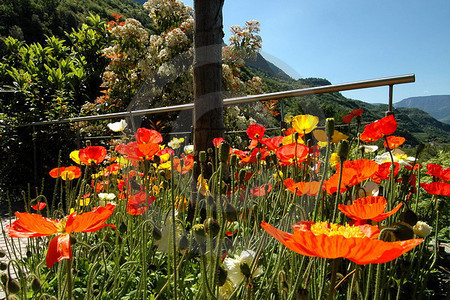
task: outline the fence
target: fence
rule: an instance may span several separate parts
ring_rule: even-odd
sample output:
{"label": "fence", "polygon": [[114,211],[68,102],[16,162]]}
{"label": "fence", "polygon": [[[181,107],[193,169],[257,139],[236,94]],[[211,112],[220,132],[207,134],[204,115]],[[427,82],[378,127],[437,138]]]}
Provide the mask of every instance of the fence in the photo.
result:
{"label": "fence", "polygon": [[[415,81],[415,74],[404,75],[381,78],[333,85],[314,87],[299,89],[277,92],[224,99],[223,106],[255,102],[256,101],[274,100],[293,97],[343,91],[351,90],[384,86],[389,86],[388,107],[386,114],[391,114],[393,110],[393,87],[397,84],[410,83]],[[135,129],[133,117],[160,113],[164,113],[190,110],[194,108],[194,103],[185,104],[131,111],[90,116],[79,117],[57,120],[36,122],[18,125],[21,127],[33,126],[33,132],[36,132],[36,126],[61,124],[75,122],[89,121],[110,119],[123,118],[131,118],[133,130]],[[33,137],[33,152],[34,174],[37,174],[37,166],[36,143]]]}

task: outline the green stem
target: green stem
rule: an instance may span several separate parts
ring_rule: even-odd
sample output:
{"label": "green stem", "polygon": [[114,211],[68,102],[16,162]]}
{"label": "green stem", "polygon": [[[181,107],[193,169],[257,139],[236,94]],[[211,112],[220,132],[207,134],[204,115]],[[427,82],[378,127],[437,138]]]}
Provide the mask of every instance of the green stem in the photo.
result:
{"label": "green stem", "polygon": [[66,262],[67,281],[67,289],[68,287],[67,294],[67,299],[72,300],[73,298],[73,287],[72,268],[72,259],[68,259]]}

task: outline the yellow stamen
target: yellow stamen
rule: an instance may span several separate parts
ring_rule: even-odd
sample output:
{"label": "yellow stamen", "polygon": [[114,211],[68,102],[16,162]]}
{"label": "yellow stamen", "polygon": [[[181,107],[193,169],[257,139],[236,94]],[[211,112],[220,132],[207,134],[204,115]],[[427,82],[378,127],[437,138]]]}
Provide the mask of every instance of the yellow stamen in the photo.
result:
{"label": "yellow stamen", "polygon": [[318,222],[311,226],[311,231],[316,235],[324,234],[328,236],[332,236],[341,235],[347,238],[362,238],[366,236],[362,233],[358,227],[348,225],[348,224],[344,225],[340,225],[331,223],[323,222]]}

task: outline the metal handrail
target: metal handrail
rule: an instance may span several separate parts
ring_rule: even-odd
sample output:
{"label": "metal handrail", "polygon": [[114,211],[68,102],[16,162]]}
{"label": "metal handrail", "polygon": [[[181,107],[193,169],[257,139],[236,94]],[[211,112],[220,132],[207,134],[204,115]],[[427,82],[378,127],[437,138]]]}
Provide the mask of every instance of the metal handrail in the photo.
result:
{"label": "metal handrail", "polygon": [[[393,86],[392,85],[415,82],[415,74],[409,74],[361,81],[314,87],[262,94],[230,98],[223,100],[223,106],[232,105],[252,102],[256,101],[273,100],[284,98],[334,92],[383,86],[389,85],[391,91]],[[185,104],[140,110],[89,116],[70,118],[59,120],[35,122],[18,125],[20,127],[59,124],[74,122],[100,120],[116,118],[121,118],[139,116],[150,114],[188,110],[194,108],[194,103]],[[389,103],[389,107],[392,108],[392,93],[390,91]]]}

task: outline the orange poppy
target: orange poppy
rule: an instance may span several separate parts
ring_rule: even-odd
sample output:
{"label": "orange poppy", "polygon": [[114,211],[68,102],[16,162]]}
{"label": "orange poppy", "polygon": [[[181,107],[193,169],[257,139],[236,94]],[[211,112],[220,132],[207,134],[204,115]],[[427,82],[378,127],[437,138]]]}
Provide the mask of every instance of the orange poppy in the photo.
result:
{"label": "orange poppy", "polygon": [[78,178],[81,176],[81,169],[78,167],[74,166],[70,166],[68,167],[64,167],[56,168],[52,169],[49,173],[52,178],[56,178],[60,177],[64,180],[70,180]]}
{"label": "orange poppy", "polygon": [[135,134],[136,140],[139,144],[158,144],[162,142],[163,140],[162,136],[158,131],[145,128],[139,128]]}
{"label": "orange poppy", "polygon": [[320,257],[333,259],[343,257],[361,265],[372,263],[383,263],[391,261],[410,250],[421,243],[423,239],[412,239],[403,241],[387,242],[377,239],[379,232],[377,226],[366,225],[356,226],[331,224],[324,222],[315,223],[310,221],[303,221],[293,225],[294,233],[292,234],[279,230],[262,220],[262,225],[263,229],[288,248],[293,251],[305,256],[316,257]]}
{"label": "orange poppy", "polygon": [[132,196],[128,199],[127,206],[127,210],[130,215],[140,215],[144,213],[148,208],[155,200],[156,199],[154,196],[150,196],[146,193],[142,191]]}
{"label": "orange poppy", "polygon": [[96,164],[100,164],[105,158],[107,153],[106,149],[102,146],[89,146],[79,151],[79,158],[81,162],[87,165]]}
{"label": "orange poppy", "polygon": [[258,161],[257,154],[260,153],[261,157],[260,159],[263,160],[269,155],[269,152],[263,148],[255,148],[248,154],[247,152],[247,155],[243,153],[240,163],[246,164],[249,163],[257,163]]}
{"label": "orange poppy", "polygon": [[393,149],[397,148],[403,144],[406,140],[404,137],[396,136],[389,136],[386,138],[388,143],[387,144],[385,140],[383,144],[384,146],[385,147],[389,149]]}
{"label": "orange poppy", "polygon": [[71,233],[80,232],[91,232],[96,231],[104,227],[109,226],[115,229],[115,225],[103,224],[112,214],[115,208],[114,204],[109,204],[105,207],[100,207],[96,208],[92,211],[77,215],[75,212],[60,220],[46,218],[38,214],[24,213],[15,212],[17,219],[12,224],[7,226],[9,237],[20,238],[26,238],[48,236],[58,234],[50,241],[46,259],[47,268],[51,268],[55,262],[59,262],[63,259],[72,259],[72,254],[70,236]]}
{"label": "orange poppy", "polygon": [[431,183],[422,183],[420,184],[422,188],[424,188],[428,193],[433,195],[450,196],[450,183],[442,182],[435,182]]}
{"label": "orange poppy", "polygon": [[355,116],[361,116],[363,112],[364,111],[360,108],[354,110],[347,115],[342,118],[343,122],[346,123],[350,123]]}
{"label": "orange poppy", "polygon": [[193,155],[190,155],[190,154],[186,156],[182,154],[181,156],[181,160],[180,158],[174,158],[174,160],[173,162],[175,170],[176,170],[182,174],[185,174],[189,172],[192,168],[194,164],[194,159]]}
{"label": "orange poppy", "polygon": [[307,157],[309,153],[309,148],[302,144],[293,143],[285,145],[284,145],[277,149],[276,151],[276,155],[280,162],[280,165],[292,165],[296,159],[297,163],[299,163],[304,161]]}
{"label": "orange poppy", "polygon": [[254,123],[250,125],[246,131],[247,134],[250,139],[254,140],[258,140],[258,141],[262,139],[266,130],[265,127],[256,123]]}
{"label": "orange poppy", "polygon": [[339,204],[338,209],[350,218],[354,220],[371,220],[377,222],[379,222],[383,220],[397,212],[401,207],[402,203],[396,206],[395,208],[388,212],[384,212],[386,208],[387,204],[387,200],[383,197],[379,196],[370,196],[357,199],[350,205],[345,205]]}
{"label": "orange poppy", "polygon": [[441,165],[429,163],[427,166],[427,170],[429,170],[425,173],[431,175],[435,180],[446,181],[450,181],[450,167],[443,169],[443,167]]}
{"label": "orange poppy", "polygon": [[[343,170],[342,175],[341,188],[340,193],[345,192],[347,187],[350,187],[360,183],[365,180],[372,177],[378,169],[378,164],[372,160],[364,159],[360,159],[352,161],[345,161]],[[340,168],[341,164],[336,165],[337,172],[332,176],[325,182],[324,187],[328,194],[334,194],[338,189],[337,185],[338,187]]]}
{"label": "orange poppy", "polygon": [[390,135],[394,133],[397,128],[397,123],[393,115],[388,116],[383,118],[367,125],[366,125],[364,130],[362,134],[360,135],[360,139],[365,142],[373,142],[378,140],[384,136]]}
{"label": "orange poppy", "polygon": [[306,182],[297,182],[296,184],[292,178],[289,178],[284,181],[284,184],[289,191],[299,196],[304,195],[310,195],[315,196],[319,192],[320,182],[316,181]]}

